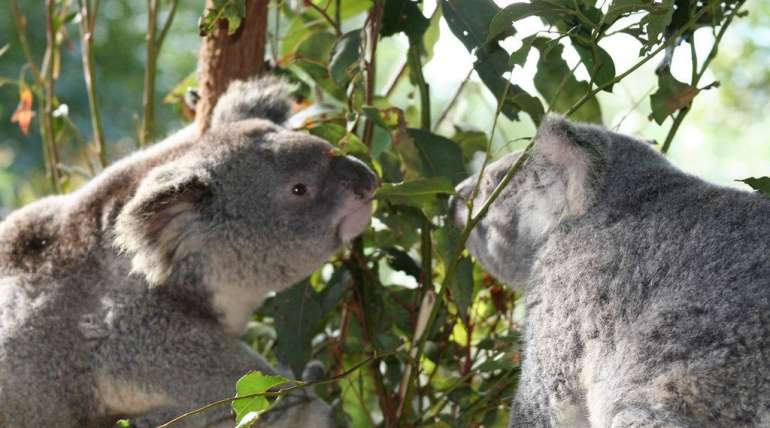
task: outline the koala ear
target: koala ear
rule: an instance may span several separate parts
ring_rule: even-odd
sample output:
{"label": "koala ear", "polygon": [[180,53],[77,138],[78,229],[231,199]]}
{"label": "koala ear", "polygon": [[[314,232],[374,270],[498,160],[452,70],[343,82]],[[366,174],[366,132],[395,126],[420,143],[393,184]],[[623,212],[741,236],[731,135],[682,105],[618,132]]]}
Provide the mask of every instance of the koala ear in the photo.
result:
{"label": "koala ear", "polygon": [[291,105],[291,101],[288,86],[283,80],[272,76],[266,76],[245,81],[235,81],[230,84],[226,92],[219,98],[212,115],[212,127],[220,126],[227,123],[256,118],[266,119],[280,125],[287,120]]}
{"label": "koala ear", "polygon": [[565,182],[565,198],[568,215],[578,215],[583,214],[592,201],[595,193],[597,178],[601,170],[601,157],[597,147],[598,141],[589,141],[577,126],[562,117],[552,115],[545,118],[538,128],[533,156],[538,161],[560,172]]}
{"label": "koala ear", "polygon": [[200,236],[197,232],[201,230],[202,212],[212,199],[211,187],[203,173],[183,168],[175,169],[160,167],[153,171],[144,178],[134,196],[121,211],[117,218],[115,244],[122,250],[132,255],[132,272],[143,273],[152,287],[162,284],[172,271],[175,261],[185,255],[196,251],[200,244]]}

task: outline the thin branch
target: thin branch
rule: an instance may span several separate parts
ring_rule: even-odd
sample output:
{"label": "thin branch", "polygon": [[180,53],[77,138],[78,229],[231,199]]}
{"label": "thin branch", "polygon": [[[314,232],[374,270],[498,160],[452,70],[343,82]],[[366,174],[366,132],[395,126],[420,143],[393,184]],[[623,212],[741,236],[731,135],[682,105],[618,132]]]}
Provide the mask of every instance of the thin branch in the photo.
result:
{"label": "thin branch", "polygon": [[31,52],[26,34],[27,23],[26,18],[21,13],[18,7],[17,0],[11,0],[11,8],[14,18],[16,26],[18,38],[27,63],[36,82],[42,86],[42,77],[39,68],[38,68]]}
{"label": "thin branch", "polygon": [[[740,0],[733,9],[722,25],[713,43],[711,50],[701,66],[700,71],[696,74],[693,73],[693,79],[690,86],[697,88],[698,83],[705,73],[712,60],[716,57],[718,47],[727,29],[730,25],[732,21],[738,13],[744,2]],[[660,151],[664,154],[668,152],[674,137],[686,116],[691,109],[692,101],[690,106],[681,109],[675,118]],[[707,9],[704,6],[703,10]],[[694,46],[694,39],[692,43]]]}
{"label": "thin branch", "polygon": [[[366,81],[365,88],[365,101],[367,105],[372,105],[374,101],[376,78],[375,80],[376,66],[376,55],[379,38],[380,27],[384,8],[383,0],[375,0],[374,4],[368,16],[367,21],[369,27],[368,34],[368,48],[369,46],[368,58],[364,58],[364,65]],[[363,142],[367,147],[371,147],[374,128],[374,124],[370,119],[366,119],[364,127]]]}
{"label": "thin branch", "polygon": [[594,89],[588,92],[571,107],[565,114],[565,116],[570,116],[586,102],[595,95],[606,88],[611,86],[620,81],[635,71],[654,57],[660,52],[667,48],[672,44],[687,31],[691,29],[690,27],[704,14],[707,8],[702,8],[699,12],[692,17],[688,24],[681,27],[676,33],[671,36],[660,46],[641,60],[622,73],[618,75],[610,81],[603,84],[599,85]]}
{"label": "thin branch", "polygon": [[236,401],[260,397],[280,397],[291,392],[308,387],[327,384],[335,382],[346,377],[360,368],[376,360],[394,354],[392,353],[385,353],[387,354],[375,355],[364,360],[356,364],[347,370],[340,374],[329,378],[310,382],[294,380],[288,382],[294,385],[274,391],[268,391],[227,398],[215,401],[185,413],[163,424],[158,426],[158,428],[167,428],[191,416],[208,411],[216,407]]}
{"label": "thin branch", "polygon": [[55,137],[53,127],[53,108],[54,88],[55,80],[53,75],[55,50],[56,50],[56,36],[53,21],[53,17],[55,6],[55,0],[46,0],[46,53],[44,59],[44,66],[42,72],[43,79],[44,107],[42,116],[43,138],[47,147],[48,159],[48,171],[52,184],[53,191],[57,193],[61,193],[58,149],[56,145]]}
{"label": "thin branch", "polygon": [[92,0],[78,0],[81,15],[80,24],[81,37],[82,57],[84,76],[89,104],[93,136],[93,142],[101,167],[104,168],[108,165],[104,134],[94,86],[93,45],[93,40],[95,24],[95,14],[98,9],[99,0]]}
{"label": "thin branch", "polygon": [[454,107],[459,99],[462,92],[469,81],[474,71],[474,67],[471,67],[457,89],[452,97],[439,116],[437,120],[433,125],[433,130],[436,131],[443,122]]}
{"label": "thin branch", "polygon": [[304,3],[310,7],[317,12],[331,25],[335,32],[338,37],[342,34],[339,23],[339,20],[336,20],[330,17],[326,11],[318,6],[311,0]]}
{"label": "thin branch", "polygon": [[171,0],[171,8],[166,19],[159,35],[156,41],[156,48],[158,52],[165,41],[165,38],[173,22],[176,12],[178,4],[178,0]]}
{"label": "thin branch", "polygon": [[146,54],[146,61],[144,77],[143,104],[143,115],[139,138],[140,147],[149,144],[154,132],[154,118],[155,112],[154,99],[157,51],[155,42],[157,27],[158,0],[147,0],[147,15]]}

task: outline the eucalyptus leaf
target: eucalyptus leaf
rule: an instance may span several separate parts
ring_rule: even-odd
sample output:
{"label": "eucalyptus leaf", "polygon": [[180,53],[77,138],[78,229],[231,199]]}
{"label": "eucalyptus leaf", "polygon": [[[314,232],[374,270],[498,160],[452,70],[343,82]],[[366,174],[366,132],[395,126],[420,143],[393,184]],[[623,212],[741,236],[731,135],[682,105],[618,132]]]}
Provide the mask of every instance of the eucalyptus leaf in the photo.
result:
{"label": "eucalyptus leaf", "polygon": [[454,187],[451,181],[445,177],[435,177],[431,178],[421,179],[398,183],[385,183],[377,190],[376,197],[386,199],[393,196],[416,196],[442,194],[454,194]]}
{"label": "eucalyptus leaf", "polygon": [[361,45],[361,29],[356,29],[342,35],[335,43],[331,51],[331,57],[329,63],[329,71],[331,76],[338,85],[343,86],[352,79],[352,74],[358,70],[359,57]]}
{"label": "eucalyptus leaf", "polygon": [[658,73],[658,90],[650,96],[651,113],[650,117],[655,120],[657,124],[662,124],[665,119],[680,109],[687,108],[691,105],[692,101],[699,91],[697,88],[679,81],[675,79],[668,69],[664,69]]}
{"label": "eucalyptus leaf", "polygon": [[510,56],[496,43],[488,43],[489,37],[488,30],[493,19],[500,12],[500,8],[491,0],[462,1],[458,0],[442,0],[441,5],[444,16],[451,31],[464,45],[468,51],[474,53],[477,59],[474,64],[474,68],[483,82],[502,105],[501,111],[511,120],[518,120],[518,113],[524,111],[531,117],[534,123],[539,123],[545,113],[541,101],[529,94],[517,85],[506,81],[504,74],[509,71],[509,64]]}
{"label": "eucalyptus leaf", "polygon": [[[236,428],[244,428],[252,426],[259,419],[259,415],[270,409],[271,405],[271,401],[264,395],[256,395],[256,396],[232,401],[232,408],[236,416]],[[239,379],[236,384],[236,397],[243,397],[248,395],[265,393],[272,388],[290,382],[289,379],[282,376],[266,375],[259,371],[251,371]]]}
{"label": "eucalyptus leaf", "polygon": [[750,186],[757,191],[766,195],[770,196],[770,177],[763,176],[765,177],[751,177],[744,179],[738,181],[742,182]]}

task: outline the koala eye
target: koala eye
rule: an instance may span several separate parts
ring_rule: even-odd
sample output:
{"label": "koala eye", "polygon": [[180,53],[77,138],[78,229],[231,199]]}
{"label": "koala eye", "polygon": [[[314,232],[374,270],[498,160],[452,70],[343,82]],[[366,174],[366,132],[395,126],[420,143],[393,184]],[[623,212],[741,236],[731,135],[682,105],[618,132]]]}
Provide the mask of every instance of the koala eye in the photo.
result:
{"label": "koala eye", "polygon": [[301,196],[306,194],[307,190],[306,186],[302,183],[298,183],[293,186],[292,190],[292,194],[296,196]]}

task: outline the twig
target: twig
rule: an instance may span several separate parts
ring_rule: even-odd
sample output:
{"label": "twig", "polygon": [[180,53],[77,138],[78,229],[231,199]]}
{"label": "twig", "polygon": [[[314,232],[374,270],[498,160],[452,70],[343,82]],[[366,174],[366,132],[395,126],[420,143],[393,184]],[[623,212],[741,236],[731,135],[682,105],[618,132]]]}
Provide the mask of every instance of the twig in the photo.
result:
{"label": "twig", "polygon": [[47,148],[48,168],[53,190],[57,193],[61,193],[58,149],[56,145],[55,137],[53,129],[53,112],[54,80],[53,71],[55,62],[56,36],[53,21],[53,17],[55,6],[54,0],[46,0],[46,7],[47,11],[46,22],[46,53],[44,59],[44,66],[42,71],[43,79],[44,106],[42,123],[43,131],[43,138]]}
{"label": "twig", "polygon": [[[371,10],[367,19],[369,27],[368,36],[369,53],[368,58],[364,59],[364,65],[366,81],[365,94],[365,101],[367,105],[373,105],[375,93],[376,53],[378,44],[380,27],[384,8],[383,0],[375,0],[374,5]],[[367,147],[371,147],[373,135],[374,124],[370,119],[366,119],[364,127],[363,142]]]}
{"label": "twig", "polygon": [[147,11],[148,15],[146,41],[147,54],[144,78],[143,107],[143,116],[139,138],[140,146],[148,145],[154,135],[155,129],[155,83],[157,71],[157,60],[163,43],[173,21],[177,7],[178,0],[171,0],[171,8],[167,17],[159,33],[158,32],[158,25],[159,0],[147,0]]}
{"label": "twig", "polygon": [[27,22],[25,17],[21,13],[18,7],[17,0],[11,0],[11,8],[14,18],[17,30],[17,35],[24,55],[27,63],[34,78],[37,83],[42,86],[42,77],[39,69],[34,61],[26,34]]}
{"label": "twig", "polygon": [[311,0],[305,2],[305,6],[306,5],[310,7],[317,12],[331,25],[335,32],[338,37],[342,34],[339,23],[339,20],[332,19],[325,10],[321,8],[317,5]]}
{"label": "twig", "polygon": [[93,136],[93,141],[101,167],[105,168],[108,163],[103,129],[94,86],[93,47],[93,40],[96,17],[100,0],[78,0],[81,17],[80,22],[83,70],[89,104]]}
{"label": "twig", "polygon": [[[702,78],[711,62],[716,56],[718,47],[724,34],[734,18],[738,13],[744,2],[745,1],[741,0],[736,5],[721,27],[719,32],[716,37],[709,53],[697,74],[693,71],[692,77],[691,86],[696,88],[701,78]],[[660,151],[664,154],[668,152],[674,137],[686,116],[691,109],[691,103],[690,106],[680,109],[671,126]],[[694,53],[694,40],[691,40],[693,51]],[[695,69],[695,63],[692,68]]]}
{"label": "twig", "polygon": [[433,131],[437,130],[439,127],[447,117],[450,112],[455,106],[460,96],[471,77],[474,70],[472,66],[467,73],[464,79],[463,79],[452,97],[439,116],[437,120],[433,125]]}
{"label": "twig", "polygon": [[230,403],[235,401],[249,399],[256,397],[279,397],[296,390],[302,389],[308,387],[327,384],[335,382],[346,377],[360,368],[378,359],[391,355],[393,353],[387,353],[370,357],[356,364],[352,367],[340,374],[326,379],[308,382],[304,381],[291,380],[288,382],[294,385],[274,391],[268,391],[227,398],[215,401],[185,413],[159,426],[158,428],[167,428],[179,422],[184,419],[197,414],[203,413],[221,405]]}
{"label": "twig", "polygon": [[683,34],[690,29],[693,23],[697,22],[697,20],[705,12],[707,8],[702,8],[699,12],[692,17],[688,24],[683,26],[664,43],[644,58],[610,81],[603,84],[599,85],[594,89],[588,92],[575,103],[565,114],[565,116],[570,116],[594,95],[608,87],[620,81],[635,71],[654,57],[660,52],[672,44]]}

